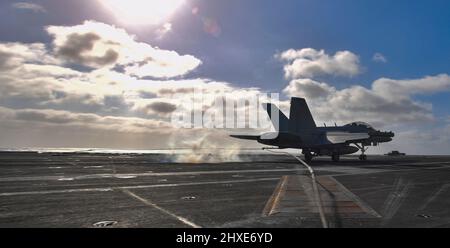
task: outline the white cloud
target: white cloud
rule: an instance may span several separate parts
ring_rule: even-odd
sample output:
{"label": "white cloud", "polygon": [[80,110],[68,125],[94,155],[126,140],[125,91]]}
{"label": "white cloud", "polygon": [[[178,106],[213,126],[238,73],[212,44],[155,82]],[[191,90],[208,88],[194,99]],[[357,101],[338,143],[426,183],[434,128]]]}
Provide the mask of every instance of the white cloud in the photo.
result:
{"label": "white cloud", "polygon": [[29,10],[35,12],[39,12],[43,13],[47,12],[45,8],[44,7],[40,5],[35,3],[23,2],[16,2],[18,3],[13,3],[12,6],[13,8],[18,9]]}
{"label": "white cloud", "polygon": [[36,43],[26,44],[14,42],[8,43],[0,43],[0,70],[10,70],[18,67],[24,63],[47,64],[54,64],[58,63],[58,60],[54,58],[48,53],[44,44],[40,43]]}
{"label": "white cloud", "polygon": [[426,95],[450,90],[450,76],[446,74],[425,77],[417,79],[408,79],[398,80],[386,78],[381,78],[373,82],[371,88],[355,85],[341,89],[337,89],[325,82],[319,82],[311,79],[320,75],[333,75],[352,76],[361,72],[358,56],[348,51],[337,52],[334,56],[327,55],[323,50],[319,51],[309,48],[298,50],[290,49],[274,56],[285,62],[285,76],[292,79],[283,92],[292,97],[305,97],[315,113],[318,122],[329,121],[345,123],[357,120],[367,121],[379,126],[401,126],[407,123],[415,125],[429,124],[437,121],[433,113],[431,103],[415,100],[415,95]]}
{"label": "white cloud", "polygon": [[54,38],[54,52],[60,58],[71,63],[75,63],[94,68],[113,68],[118,65],[123,68],[126,74],[141,77],[168,78],[182,76],[197,68],[201,64],[200,60],[191,55],[180,55],[176,52],[156,48],[146,43],[136,41],[135,37],[129,34],[124,30],[102,23],[91,21],[85,21],[83,24],[75,26],[51,26],[46,29]]}
{"label": "white cloud", "polygon": [[[144,114],[149,117],[159,118],[158,114],[167,116],[169,111],[163,111],[162,103],[168,103],[176,105],[182,104],[183,99],[173,99],[175,94],[190,97],[192,92],[196,89],[208,94],[230,92],[237,89],[226,83],[206,79],[168,80],[143,80],[106,68],[85,72],[77,71],[61,65],[39,64],[35,61],[23,59],[24,54],[19,51],[15,53],[10,53],[10,61],[17,61],[13,67],[5,67],[4,71],[0,76],[0,103],[9,106],[19,106],[23,108],[50,108],[80,112],[91,112],[107,114]],[[240,93],[251,92],[256,95],[258,90],[244,89]],[[18,48],[27,47],[25,43]],[[150,95],[152,99],[147,99]]]}
{"label": "white cloud", "polygon": [[297,80],[292,80],[289,84],[283,91],[285,93],[289,96],[303,97],[309,99],[325,98],[336,91],[335,88],[325,83],[315,81],[311,79],[295,79]]}
{"label": "white cloud", "polygon": [[310,48],[303,48],[305,49],[298,50],[290,49],[281,53],[276,54],[275,57],[282,61],[286,62],[284,69],[286,78],[294,79],[299,78],[313,78],[317,76],[325,75],[344,76],[351,77],[358,74],[362,71],[360,64],[359,57],[350,51],[338,51],[332,56],[328,54],[323,50],[317,50]]}
{"label": "white cloud", "polygon": [[418,79],[414,79],[396,80],[385,78],[381,78],[377,80],[373,83],[372,89],[380,95],[391,98],[403,98],[407,97],[411,95],[419,94],[423,95],[450,90],[450,76],[446,74],[442,74],[434,76],[428,76]]}
{"label": "white cloud", "polygon": [[[180,56],[176,52],[154,48],[147,44],[136,42],[134,38],[123,30],[105,24],[93,22],[86,22],[81,25],[70,27],[51,26],[46,29],[54,37],[53,52],[43,44],[39,43],[26,44],[22,43],[0,43],[0,106],[9,107],[13,109],[24,109],[36,111],[44,110],[65,111],[75,114],[88,114],[135,117],[145,117],[155,121],[167,121],[169,113],[182,104],[183,99],[171,99],[174,93],[180,94],[192,92],[195,88],[200,88],[206,92],[213,92],[229,90],[234,88],[223,82],[216,82],[207,79],[169,80],[164,77],[181,76],[191,69],[187,64],[194,62],[193,68],[201,62],[192,56]],[[93,67],[91,71],[76,71],[64,62],[71,62]],[[133,74],[165,78],[160,80],[143,80]],[[125,73],[115,70],[115,66],[122,66]],[[52,118],[41,118],[42,123],[46,121],[51,122]],[[107,51],[113,51],[117,56],[109,56]],[[152,99],[145,99],[144,95],[153,95]],[[140,60],[149,60],[144,62]]]}
{"label": "white cloud", "polygon": [[432,111],[432,104],[418,101],[414,99],[414,95],[419,95],[428,94],[450,90],[450,77],[446,74],[432,76],[428,76],[420,79],[398,80],[383,78],[376,80],[372,85],[371,89],[356,85],[342,89],[337,89],[325,83],[318,82],[308,79],[293,80],[284,90],[289,96],[295,96],[306,97],[313,109],[319,121],[325,121],[350,122],[356,120],[362,120],[374,123],[379,126],[400,126],[406,123],[415,124],[422,124],[434,122],[435,118]]}
{"label": "white cloud", "polygon": [[[202,78],[188,79],[179,79],[194,69],[202,62],[191,55],[180,55],[174,51],[163,50],[138,41],[124,30],[105,24],[88,21],[81,25],[69,27],[52,26],[47,29],[54,39],[52,48],[40,43],[25,44],[21,43],[0,43],[0,133],[5,134],[0,142],[1,146],[41,146],[48,145],[75,146],[79,145],[111,147],[111,144],[120,143],[120,147],[131,146],[140,139],[139,148],[170,146],[170,137],[202,137],[199,130],[185,130],[171,128],[169,122],[170,114],[177,108],[183,109],[195,90],[201,89],[205,94],[205,103],[198,107],[205,114],[215,111],[214,94],[231,94],[235,100],[246,100],[262,91],[256,88],[240,88],[227,83]],[[359,120],[371,122],[377,127],[414,125],[435,122],[431,104],[415,100],[414,96],[450,90],[450,78],[447,74],[400,80],[381,78],[373,82],[372,87],[352,86],[340,90],[326,83],[306,78],[322,75],[351,76],[358,74],[361,70],[358,57],[351,52],[343,51],[331,56],[322,51],[312,49],[292,50],[276,55],[285,63],[286,78],[293,78],[284,91],[289,96],[299,96],[306,97],[313,113],[318,121],[336,121],[341,123]],[[224,134],[210,134],[207,139],[225,140]],[[87,66],[92,69],[79,71],[71,63]],[[280,102],[281,109],[286,109],[288,102]],[[142,79],[148,76],[160,79]],[[105,135],[101,138],[92,138],[101,134]]]}
{"label": "white cloud", "polygon": [[[192,92],[201,90],[204,94],[204,103],[195,107],[205,114],[215,111],[214,100],[217,95],[229,94],[236,100],[245,100],[259,93],[259,89],[253,88],[242,89],[227,83],[202,78],[186,79],[179,78],[197,67],[202,62],[191,55],[180,55],[174,51],[163,50],[138,41],[125,31],[109,25],[88,21],[81,25],[69,27],[51,26],[46,29],[53,39],[53,43],[48,46],[40,43],[27,44],[23,43],[0,43],[0,133],[4,134],[0,143],[2,147],[21,146],[72,146],[104,147],[131,148],[169,147],[172,137],[199,137],[209,132],[208,137],[220,139],[220,145],[225,146],[226,135],[222,132],[207,130],[189,130],[171,128],[170,115],[176,109],[187,109],[186,103],[192,98]],[[72,64],[86,66],[82,70]],[[230,138],[230,143],[235,145],[237,141]],[[160,79],[142,79],[148,76]]]}
{"label": "white cloud", "polygon": [[380,63],[387,63],[388,61],[387,59],[383,54],[379,53],[375,53],[372,58],[373,61]]}
{"label": "white cloud", "polygon": [[166,23],[164,23],[161,27],[156,30],[156,34],[159,39],[165,38],[164,37],[165,35],[172,31],[172,24],[168,22]]}
{"label": "white cloud", "polygon": [[139,133],[153,132],[153,129],[170,129],[171,127],[170,123],[161,121],[130,117],[102,116],[90,113],[75,113],[67,111],[48,109],[19,109],[17,110],[8,108],[0,107],[0,116],[3,122],[24,122],[30,124],[30,126],[37,123],[42,123],[50,127],[54,125],[59,125],[70,126],[78,128],[109,130],[120,132]]}

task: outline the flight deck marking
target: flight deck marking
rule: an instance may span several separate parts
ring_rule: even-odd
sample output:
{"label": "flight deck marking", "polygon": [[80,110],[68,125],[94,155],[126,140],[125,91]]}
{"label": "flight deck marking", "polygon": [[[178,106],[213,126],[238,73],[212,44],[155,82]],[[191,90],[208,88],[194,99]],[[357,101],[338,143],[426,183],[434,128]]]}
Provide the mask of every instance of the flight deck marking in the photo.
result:
{"label": "flight deck marking", "polygon": [[449,188],[450,184],[443,184],[438,190],[433,193],[435,194],[430,195],[425,202],[417,211],[418,212],[425,210],[428,205],[436,199],[437,199],[438,196]]}
{"label": "flight deck marking", "polygon": [[[450,169],[450,166],[446,167],[434,168],[393,169],[395,170],[389,169],[390,166],[426,165],[437,164],[450,164],[450,161],[445,161],[441,162],[427,162],[423,163],[419,162],[396,164],[378,164],[350,166],[323,165],[319,167],[315,167],[315,171],[328,171],[330,172],[343,173],[337,176],[350,175],[356,175],[388,172],[405,171],[411,171],[419,169],[421,170],[444,169]],[[134,176],[138,177],[149,176],[167,176],[200,175],[222,174],[249,173],[280,172],[288,172],[305,171],[305,169],[296,168],[298,169],[272,169],[250,170],[233,170],[211,171],[174,172],[165,172],[155,173],[151,172],[141,173],[130,173],[118,174],[114,173],[106,174],[93,174],[74,176],[69,176],[76,180],[106,178],[129,177]],[[0,182],[30,181],[49,180],[58,180],[66,177],[60,176],[32,176],[30,177],[6,177],[0,178]],[[385,166],[388,168],[378,169],[371,169],[370,166]]]}
{"label": "flight deck marking", "polygon": [[389,223],[392,218],[393,218],[400,208],[405,200],[413,184],[411,181],[404,182],[404,178],[398,178],[395,182],[391,192],[387,197],[383,205],[381,213],[382,213],[383,217],[381,224],[383,226]]}
{"label": "flight deck marking", "polygon": [[[146,173],[142,173],[106,174],[92,174],[76,176],[69,176],[76,180],[89,179],[106,178],[129,177],[155,176],[156,177],[167,176],[202,175],[226,174],[247,173],[253,173],[276,172],[291,172],[302,171],[305,169],[262,169],[260,170],[233,170],[211,171],[202,171],[180,172],[174,172]],[[58,180],[66,177],[60,176],[36,176],[34,177],[10,177],[0,178],[0,182],[28,181],[51,180]]]}
{"label": "flight deck marking", "polygon": [[[272,195],[269,199],[263,212],[262,216],[266,217],[275,214],[279,214],[283,216],[296,216],[309,217],[319,213],[316,207],[316,197],[314,197],[310,178],[305,176],[294,176],[284,176],[280,182]],[[321,176],[317,177],[321,200],[326,213],[336,216],[338,221],[341,218],[350,218],[363,215],[366,218],[379,218],[382,216],[335,179],[330,176]]]}
{"label": "flight deck marking", "polygon": [[[326,177],[329,178],[331,180],[335,181],[334,182],[340,189],[344,194],[350,198],[355,202],[365,211],[378,218],[381,218],[381,215],[378,213],[371,207],[365,202],[347,188],[337,180],[336,179],[336,178],[329,176],[331,177]],[[324,177],[319,177],[322,178]]]}
{"label": "flight deck marking", "polygon": [[206,185],[219,184],[242,183],[256,182],[271,181],[278,181],[279,177],[274,178],[266,178],[252,179],[236,180],[214,181],[201,182],[189,183],[167,184],[144,185],[130,186],[113,187],[95,188],[77,189],[57,190],[38,191],[18,192],[12,192],[0,193],[0,196],[9,196],[32,195],[48,194],[67,193],[92,192],[101,192],[117,190],[130,189],[136,189],[155,188],[170,187],[189,186]]}
{"label": "flight deck marking", "polygon": [[177,215],[157,205],[149,200],[145,199],[126,189],[122,189],[122,193],[123,192],[132,197],[140,201],[145,204],[154,208],[178,220],[185,224],[194,228],[200,228],[202,227],[190,221],[183,217]]}
{"label": "flight deck marking", "polygon": [[269,199],[263,211],[262,216],[265,217],[269,216],[273,214],[276,206],[277,206],[282,195],[284,194],[285,190],[286,183],[288,178],[287,176],[283,176],[280,181],[272,195]]}

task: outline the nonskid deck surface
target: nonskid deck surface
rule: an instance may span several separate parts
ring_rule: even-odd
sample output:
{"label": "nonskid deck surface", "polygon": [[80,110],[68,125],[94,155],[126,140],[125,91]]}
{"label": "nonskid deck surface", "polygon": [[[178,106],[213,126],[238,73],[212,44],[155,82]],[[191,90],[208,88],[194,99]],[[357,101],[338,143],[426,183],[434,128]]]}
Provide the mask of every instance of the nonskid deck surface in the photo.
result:
{"label": "nonskid deck surface", "polygon": [[[305,169],[294,159],[280,155],[244,155],[241,162],[192,164],[182,163],[173,163],[168,155],[146,154],[106,154],[9,152],[0,154],[0,227],[321,227],[316,198],[311,189],[311,179]],[[450,156],[407,156],[401,157],[369,156],[369,161],[362,162],[355,157],[344,157],[340,163],[331,163],[328,158],[315,159],[311,164],[316,172],[320,195],[327,221],[331,227],[450,227]]]}

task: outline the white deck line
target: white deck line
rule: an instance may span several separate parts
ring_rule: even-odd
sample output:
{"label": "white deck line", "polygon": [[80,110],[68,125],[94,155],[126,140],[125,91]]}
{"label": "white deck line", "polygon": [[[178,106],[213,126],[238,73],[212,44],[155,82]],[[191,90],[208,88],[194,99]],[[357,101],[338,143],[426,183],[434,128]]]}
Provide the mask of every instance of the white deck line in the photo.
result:
{"label": "white deck line", "polygon": [[104,192],[118,190],[140,189],[149,188],[176,187],[183,186],[209,185],[216,184],[244,183],[256,182],[267,181],[279,181],[280,177],[274,178],[263,178],[255,179],[233,180],[215,181],[201,182],[185,183],[165,184],[143,185],[130,186],[112,187],[95,188],[77,189],[55,190],[36,191],[18,192],[10,192],[0,193],[0,197],[3,196],[9,196],[32,195],[57,194],[60,193],[69,193],[92,192]]}

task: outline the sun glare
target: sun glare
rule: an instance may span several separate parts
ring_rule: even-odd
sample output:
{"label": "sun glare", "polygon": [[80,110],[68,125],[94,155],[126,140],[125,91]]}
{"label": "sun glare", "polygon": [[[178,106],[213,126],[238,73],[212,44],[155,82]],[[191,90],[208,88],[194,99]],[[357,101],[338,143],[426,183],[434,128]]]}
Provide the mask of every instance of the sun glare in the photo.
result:
{"label": "sun glare", "polygon": [[111,11],[120,22],[131,25],[152,25],[161,23],[167,19],[181,4],[183,4],[184,0],[99,0],[107,9]]}

